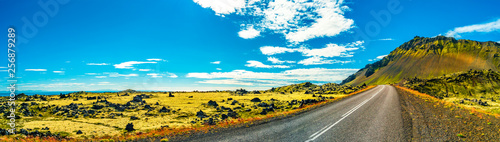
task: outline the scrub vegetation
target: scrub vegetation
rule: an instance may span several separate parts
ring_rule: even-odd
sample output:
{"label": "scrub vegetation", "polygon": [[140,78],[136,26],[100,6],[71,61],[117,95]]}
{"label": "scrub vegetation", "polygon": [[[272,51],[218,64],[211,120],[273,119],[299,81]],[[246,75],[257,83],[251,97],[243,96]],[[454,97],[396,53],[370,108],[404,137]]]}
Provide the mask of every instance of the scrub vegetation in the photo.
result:
{"label": "scrub vegetation", "polygon": [[402,110],[403,122],[405,133],[408,136],[407,141],[498,141],[500,138],[500,119],[500,115],[491,113],[461,104],[454,103],[440,99],[428,94],[423,93],[407,88],[396,85],[399,96]]}
{"label": "scrub vegetation", "polygon": [[[146,138],[164,138],[204,130],[210,130],[220,127],[230,127],[238,124],[252,122],[278,116],[284,116],[298,112],[316,105],[338,100],[356,92],[367,88],[367,86],[343,86],[333,83],[318,85],[307,82],[274,88],[263,91],[248,91],[241,89],[234,91],[219,91],[167,92],[142,92],[129,89],[121,92],[94,93],[81,91],[67,94],[53,95],[37,95],[29,96],[22,94],[17,95],[16,115],[21,117],[16,120],[18,131],[16,135],[2,137],[6,139],[18,138],[31,140],[38,138],[49,141],[68,140],[72,141],[85,140],[107,140],[113,138],[113,140],[121,140]],[[9,114],[6,98],[2,98],[0,113],[5,116]],[[0,131],[4,131],[8,127],[4,125]],[[6,123],[7,119],[1,119],[2,123]]]}
{"label": "scrub vegetation", "polygon": [[427,79],[414,78],[403,81],[404,86],[435,97],[450,102],[480,109],[493,113],[500,114],[500,94],[499,96],[500,88],[500,73],[492,70],[470,70],[470,71],[455,73],[433,78]]}

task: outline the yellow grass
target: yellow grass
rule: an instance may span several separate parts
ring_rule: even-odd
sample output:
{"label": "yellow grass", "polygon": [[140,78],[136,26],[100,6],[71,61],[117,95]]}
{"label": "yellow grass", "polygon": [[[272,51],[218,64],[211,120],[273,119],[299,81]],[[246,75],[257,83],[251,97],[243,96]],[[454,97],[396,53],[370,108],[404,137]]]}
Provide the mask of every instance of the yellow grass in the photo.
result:
{"label": "yellow grass", "polygon": [[[52,115],[48,112],[41,112],[45,117],[24,117],[22,121],[18,121],[23,129],[39,129],[49,127],[51,132],[66,132],[71,133],[70,137],[77,138],[87,137],[87,138],[107,136],[116,136],[126,131],[123,130],[128,123],[133,123],[137,132],[146,132],[150,130],[160,129],[163,126],[167,125],[171,128],[185,128],[198,126],[201,124],[193,124],[189,122],[197,119],[196,112],[201,110],[210,116],[218,113],[214,107],[209,107],[205,104],[210,100],[216,101],[221,106],[232,108],[245,104],[244,109],[251,108],[252,112],[238,111],[240,119],[259,117],[266,117],[259,114],[262,109],[254,109],[253,106],[259,103],[250,102],[250,100],[257,97],[265,102],[270,103],[266,100],[275,99],[285,104],[286,101],[308,99],[314,99],[311,94],[304,94],[304,92],[295,92],[291,94],[268,93],[258,94],[248,94],[241,96],[232,95],[226,92],[214,92],[210,93],[192,92],[186,92],[184,93],[173,93],[174,97],[168,97],[168,93],[143,93],[149,95],[154,95],[150,98],[145,98],[146,103],[157,109],[151,111],[161,116],[145,116],[146,110],[142,110],[142,107],[135,111],[128,110],[121,112],[117,112],[112,108],[104,108],[100,110],[106,113],[95,118],[90,118],[81,116],[78,118],[66,118],[66,116],[60,116]],[[124,104],[132,100],[134,96],[142,94],[140,93],[134,93],[127,96],[120,96],[125,93],[121,93],[119,97],[114,93],[105,94],[93,93],[89,93],[75,101],[71,98],[66,99],[43,101],[36,101],[43,106],[51,105],[64,106],[72,103],[83,104],[84,107],[91,107],[96,100],[86,100],[86,96],[105,96],[109,102],[113,103]],[[160,114],[157,110],[164,106],[177,112],[175,113],[168,113]],[[111,113],[122,113],[125,117],[105,118],[100,118],[100,116],[104,117]],[[342,94],[321,94],[325,97],[333,97],[337,98],[347,96]],[[286,112],[292,110],[292,106],[281,110],[277,109],[275,113]],[[140,118],[140,120],[130,120],[130,116],[135,116]],[[240,104],[229,105],[234,100],[238,101]],[[84,133],[80,135],[75,134],[79,129]],[[59,98],[59,96],[51,96],[48,98]],[[233,98],[227,102],[227,98]],[[155,105],[157,101],[160,105]],[[295,108],[299,107],[296,104]],[[229,121],[234,120],[230,118]]]}
{"label": "yellow grass", "polygon": [[59,120],[57,121],[33,121],[25,123],[23,128],[26,129],[36,129],[41,130],[39,129],[47,127],[51,128],[51,132],[63,132],[76,133],[76,131],[80,130],[86,135],[102,136],[107,135],[115,135],[119,134],[119,131],[116,131],[114,128],[110,127],[103,126],[91,124],[82,123],[69,121],[70,120]]}
{"label": "yellow grass", "polygon": [[[230,127],[236,125],[250,125],[257,121],[265,120],[270,118],[287,116],[302,112],[325,104],[339,100],[351,95],[371,89],[376,86],[368,86],[366,88],[350,94],[320,94],[325,97],[336,97],[313,105],[307,105],[301,108],[296,105],[292,107],[288,106],[281,110],[277,108],[275,112],[264,115],[260,115],[261,108],[257,109],[252,108],[258,103],[250,102],[251,99],[257,97],[268,103],[270,99],[276,99],[283,103],[282,106],[287,106],[286,101],[308,99],[313,99],[312,94],[304,94],[304,92],[295,92],[291,94],[268,93],[258,94],[248,94],[241,96],[232,95],[225,92],[203,93],[194,92],[178,93],[173,93],[174,97],[168,97],[168,93],[144,93],[153,97],[144,100],[157,110],[164,106],[177,111],[176,113],[168,113],[157,116],[145,116],[146,110],[116,112],[108,107],[100,110],[108,113],[122,113],[125,117],[107,118],[86,118],[82,117],[76,118],[65,118],[65,116],[31,117],[23,118],[24,120],[20,122],[24,129],[39,129],[49,127],[51,132],[68,132],[73,139],[66,139],[70,141],[77,141],[82,138],[88,138],[96,140],[112,138],[116,140],[131,140],[139,138],[166,136],[172,136],[176,135],[202,131],[206,132],[218,128]],[[240,118],[234,119],[230,118],[215,125],[209,125],[191,124],[190,122],[197,118],[195,115],[197,111],[201,110],[209,115],[213,115],[218,113],[215,108],[204,105],[210,100],[216,101],[221,106],[232,108],[240,105],[230,105],[232,101],[227,101],[228,97],[237,101],[241,104],[245,104],[244,110],[251,107],[252,111],[248,112],[237,110]],[[87,100],[81,97],[77,102],[72,99],[53,100],[38,102],[43,105],[56,105],[61,106],[73,103],[80,103],[89,108],[95,100]],[[123,104],[133,99],[133,97],[142,93],[129,94],[131,96],[117,96],[116,93],[106,94],[90,93],[84,96],[106,96],[109,102]],[[121,136],[125,131],[124,129],[127,123],[134,123],[134,128],[138,131]],[[140,118],[140,120],[130,120],[130,116],[135,116]],[[43,138],[42,141],[58,141],[60,140]],[[76,135],[77,130],[81,130],[84,134],[80,135]],[[160,128],[166,125],[170,126],[169,130]],[[39,138],[28,138],[24,140],[31,141]],[[58,96],[51,96],[48,98],[58,98]],[[157,101],[160,105],[154,105]],[[43,113],[48,115],[48,112]]]}

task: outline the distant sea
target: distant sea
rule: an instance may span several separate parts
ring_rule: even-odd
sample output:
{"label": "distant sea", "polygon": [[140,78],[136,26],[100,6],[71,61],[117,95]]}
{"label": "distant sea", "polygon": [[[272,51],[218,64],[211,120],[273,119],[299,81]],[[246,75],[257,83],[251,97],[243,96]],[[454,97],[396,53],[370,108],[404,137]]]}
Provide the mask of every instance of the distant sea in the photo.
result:
{"label": "distant sea", "polygon": [[[77,92],[80,92],[78,91],[16,91],[16,94],[25,93],[23,94],[30,95],[36,95],[34,94],[43,95],[58,95],[62,93],[65,94]],[[110,92],[120,92],[118,91],[84,91],[87,92],[97,93]],[[2,91],[1,93],[0,91],[0,96],[8,96],[11,94],[8,92]]]}

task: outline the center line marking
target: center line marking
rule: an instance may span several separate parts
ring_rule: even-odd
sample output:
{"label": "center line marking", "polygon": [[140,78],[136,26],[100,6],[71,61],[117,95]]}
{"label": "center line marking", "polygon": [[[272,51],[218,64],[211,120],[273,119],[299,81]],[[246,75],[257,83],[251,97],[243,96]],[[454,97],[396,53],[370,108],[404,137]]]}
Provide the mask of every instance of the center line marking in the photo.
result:
{"label": "center line marking", "polygon": [[350,110],[343,115],[342,114],[342,118],[334,123],[326,126],[320,130],[313,134],[308,138],[311,138],[305,141],[306,142],[311,142],[313,141],[324,133],[330,129],[338,123],[354,112],[370,100],[380,93],[385,87],[384,85],[378,92],[373,95],[368,99],[359,104],[355,107]]}

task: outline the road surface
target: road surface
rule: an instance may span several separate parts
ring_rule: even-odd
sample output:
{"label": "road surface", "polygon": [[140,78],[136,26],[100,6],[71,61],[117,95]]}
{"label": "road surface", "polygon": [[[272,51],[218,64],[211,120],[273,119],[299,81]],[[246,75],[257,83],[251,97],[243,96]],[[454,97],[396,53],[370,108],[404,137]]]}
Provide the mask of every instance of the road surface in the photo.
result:
{"label": "road surface", "polygon": [[260,142],[329,142],[340,141],[344,142],[365,141],[388,141],[392,142],[405,141],[403,130],[403,123],[398,95],[394,87],[387,85],[381,85],[362,93],[311,111],[296,116],[251,127],[238,129],[228,132],[209,134],[197,137],[188,141],[199,141],[201,142],[212,141],[243,142],[241,141]]}

